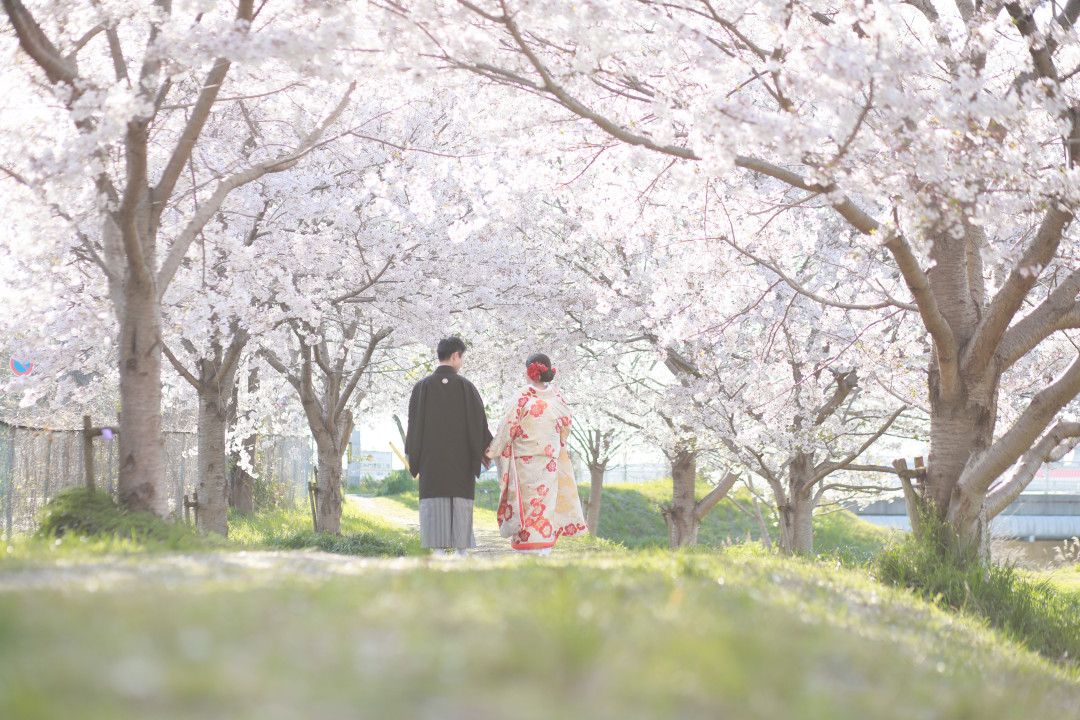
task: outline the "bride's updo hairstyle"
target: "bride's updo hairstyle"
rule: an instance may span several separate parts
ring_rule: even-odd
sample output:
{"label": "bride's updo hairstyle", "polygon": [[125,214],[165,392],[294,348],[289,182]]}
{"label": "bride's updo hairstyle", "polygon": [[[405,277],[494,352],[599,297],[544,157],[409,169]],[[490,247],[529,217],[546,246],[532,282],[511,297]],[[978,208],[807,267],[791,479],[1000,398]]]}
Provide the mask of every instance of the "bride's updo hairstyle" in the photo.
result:
{"label": "bride's updo hairstyle", "polygon": [[552,366],[550,358],[546,355],[541,353],[537,353],[529,357],[526,362],[527,375],[533,380],[545,383],[549,383],[553,381],[556,371]]}

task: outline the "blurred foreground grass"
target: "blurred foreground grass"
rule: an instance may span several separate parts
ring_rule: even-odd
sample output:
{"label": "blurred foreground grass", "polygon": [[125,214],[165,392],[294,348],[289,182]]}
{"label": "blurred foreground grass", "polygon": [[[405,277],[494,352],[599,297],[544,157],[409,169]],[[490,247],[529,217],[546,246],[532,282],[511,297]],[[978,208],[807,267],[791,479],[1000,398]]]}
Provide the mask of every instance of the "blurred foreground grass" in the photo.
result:
{"label": "blurred foreground grass", "polygon": [[724,553],[627,552],[558,558],[460,562],[413,558],[380,561],[360,560],[362,571],[318,580],[278,573],[270,584],[175,582],[159,577],[139,584],[0,593],[0,718],[280,718],[317,717],[404,718],[778,718],[1016,718],[1072,716],[1080,695],[1074,671],[1053,665],[970,619],[948,613],[872,581],[865,573],[806,562],[757,557],[737,550]]}

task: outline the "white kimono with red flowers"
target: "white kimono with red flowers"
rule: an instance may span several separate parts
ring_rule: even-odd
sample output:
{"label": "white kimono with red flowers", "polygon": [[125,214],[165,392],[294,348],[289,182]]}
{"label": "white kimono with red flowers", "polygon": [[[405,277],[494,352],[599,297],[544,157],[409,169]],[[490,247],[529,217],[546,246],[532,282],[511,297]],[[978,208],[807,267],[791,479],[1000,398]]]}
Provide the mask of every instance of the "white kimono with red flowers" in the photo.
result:
{"label": "white kimono with red flowers", "polygon": [[558,538],[584,534],[587,529],[566,444],[570,432],[571,412],[563,398],[550,386],[544,389],[527,386],[507,409],[486,455],[496,460],[499,472],[500,502],[497,516],[502,537],[510,538],[512,547],[521,550],[551,548]]}

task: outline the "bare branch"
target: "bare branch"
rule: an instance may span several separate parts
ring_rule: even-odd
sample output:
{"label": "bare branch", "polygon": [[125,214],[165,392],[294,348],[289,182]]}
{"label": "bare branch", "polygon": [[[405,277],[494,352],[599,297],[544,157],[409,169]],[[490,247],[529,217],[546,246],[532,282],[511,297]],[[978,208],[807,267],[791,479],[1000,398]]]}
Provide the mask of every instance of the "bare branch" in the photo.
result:
{"label": "bare branch", "polygon": [[374,286],[391,266],[395,260],[395,256],[391,255],[384,264],[382,268],[366,283],[359,288],[348,292],[330,300],[330,305],[336,305],[347,301],[361,294]]}
{"label": "bare branch", "polygon": [[831,473],[845,469],[883,435],[902,413],[909,408],[905,405],[897,409],[860,447],[848,455],[845,459],[838,462],[826,462],[818,466],[811,484],[821,481]]}
{"label": "bare branch", "polygon": [[909,303],[899,303],[890,299],[882,302],[870,304],[847,303],[826,298],[809,290],[785,273],[778,265],[743,248],[729,238],[724,238],[725,242],[749,259],[771,271],[779,277],[794,291],[820,304],[841,309],[856,310],[874,310],[892,306],[900,307],[906,310],[917,311],[917,306]]}

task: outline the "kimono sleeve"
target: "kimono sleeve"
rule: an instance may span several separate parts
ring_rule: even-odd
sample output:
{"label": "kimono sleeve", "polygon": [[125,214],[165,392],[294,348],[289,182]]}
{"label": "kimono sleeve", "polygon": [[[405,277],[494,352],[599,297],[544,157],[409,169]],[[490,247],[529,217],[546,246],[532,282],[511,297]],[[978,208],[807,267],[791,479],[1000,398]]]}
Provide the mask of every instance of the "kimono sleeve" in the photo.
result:
{"label": "kimono sleeve", "polygon": [[515,418],[516,412],[516,406],[510,405],[504,413],[494,436],[485,453],[485,456],[491,459],[497,459],[501,456],[512,441],[510,434],[510,430],[512,422]]}
{"label": "kimono sleeve", "polygon": [[484,453],[492,440],[492,435],[488,427],[487,419],[482,398],[476,388],[471,383],[464,381],[465,396],[465,417],[470,447],[470,465],[475,475],[479,475],[483,461]]}
{"label": "kimono sleeve", "polygon": [[419,471],[422,444],[423,424],[422,402],[423,398],[422,390],[424,381],[422,380],[414,386],[409,402],[408,423],[404,451],[408,460],[411,476],[416,477]]}

